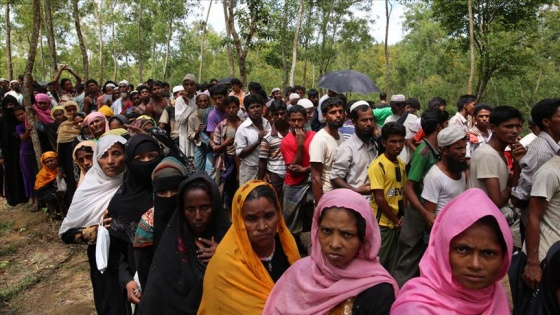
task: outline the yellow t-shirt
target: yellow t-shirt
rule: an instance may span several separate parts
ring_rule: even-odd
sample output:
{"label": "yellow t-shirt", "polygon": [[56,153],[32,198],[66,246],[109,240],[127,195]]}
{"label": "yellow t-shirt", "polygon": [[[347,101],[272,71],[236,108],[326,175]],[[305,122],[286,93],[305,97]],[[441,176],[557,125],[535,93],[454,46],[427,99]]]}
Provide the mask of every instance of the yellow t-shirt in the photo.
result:
{"label": "yellow t-shirt", "polygon": [[[402,213],[404,210],[404,187],[406,180],[405,166],[403,161],[398,158],[398,163],[394,163],[387,158],[384,154],[380,154],[370,165],[368,169],[368,176],[372,190],[383,189],[385,197],[388,203],[392,208],[395,214]],[[394,228],[393,222],[386,217],[380,210],[378,214],[378,206],[372,194],[372,196],[370,204],[378,221],[380,226],[384,226],[390,228]]]}

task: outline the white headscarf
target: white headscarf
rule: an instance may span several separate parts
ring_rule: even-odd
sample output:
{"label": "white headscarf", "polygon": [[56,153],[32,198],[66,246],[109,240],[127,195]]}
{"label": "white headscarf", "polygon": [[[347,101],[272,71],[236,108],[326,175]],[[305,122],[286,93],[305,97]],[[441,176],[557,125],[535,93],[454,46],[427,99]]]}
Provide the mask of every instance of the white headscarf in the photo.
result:
{"label": "white headscarf", "polygon": [[120,136],[112,135],[105,135],[98,141],[94,154],[93,166],[86,174],[84,180],[75,193],[67,215],[62,223],[58,234],[61,235],[70,229],[91,226],[101,223],[102,216],[113,196],[123,182],[123,173],[116,176],[110,177],[105,174],[101,168],[98,161],[104,153],[112,147],[116,143],[126,144],[126,139]]}

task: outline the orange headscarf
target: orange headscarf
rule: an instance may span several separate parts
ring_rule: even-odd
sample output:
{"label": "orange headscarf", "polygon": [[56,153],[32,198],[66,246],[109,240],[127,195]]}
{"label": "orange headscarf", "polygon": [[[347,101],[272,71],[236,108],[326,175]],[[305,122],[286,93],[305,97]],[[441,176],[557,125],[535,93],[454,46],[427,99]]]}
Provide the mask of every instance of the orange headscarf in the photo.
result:
{"label": "orange headscarf", "polygon": [[[264,181],[252,180],[241,186],[237,191],[234,197],[232,207],[232,225],[220,243],[206,270],[204,279],[202,300],[197,314],[218,314],[222,313],[235,314],[261,314],[268,296],[275,283],[252,248],[242,216],[242,209],[247,196],[257,187],[263,185],[272,186]],[[295,241],[285,223],[280,209],[277,231],[283,249],[290,264],[295,263],[300,257]],[[277,199],[277,208],[282,209]]]}
{"label": "orange headscarf", "polygon": [[38,173],[36,179],[34,189],[36,190],[41,188],[55,180],[58,173],[58,167],[54,169],[50,169],[45,165],[45,161],[50,158],[54,158],[57,159],[58,157],[57,153],[53,151],[48,151],[43,153],[41,157],[41,161],[42,167]]}

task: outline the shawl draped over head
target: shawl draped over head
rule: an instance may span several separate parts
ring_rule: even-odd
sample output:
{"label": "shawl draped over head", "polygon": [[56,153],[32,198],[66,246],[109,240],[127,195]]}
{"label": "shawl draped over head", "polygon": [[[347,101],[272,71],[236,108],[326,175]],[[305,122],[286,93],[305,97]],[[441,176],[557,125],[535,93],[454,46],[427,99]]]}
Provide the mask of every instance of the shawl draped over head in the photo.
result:
{"label": "shawl draped over head", "polygon": [[187,177],[188,172],[185,166],[173,157],[166,157],[157,165],[152,174],[152,183],[154,195],[154,207],[143,214],[138,226],[134,241],[133,246],[139,248],[153,245],[157,247],[162,234],[168,223],[171,216],[177,207],[177,194],[170,197],[158,197],[156,193],[168,190],[173,190],[177,191],[180,185]]}
{"label": "shawl draped over head", "polygon": [[[3,111],[1,119],[2,119],[1,140],[3,142],[0,142],[4,148],[11,147],[16,147],[20,144],[20,139],[16,132],[15,128],[19,123],[16,117],[14,112],[13,107],[20,105],[17,100],[14,96],[10,95],[6,95],[2,100],[2,111]],[[10,102],[13,106],[10,108],[7,106]]]}
{"label": "shawl draped over head", "polygon": [[[48,109],[44,110],[40,108],[37,104],[33,104],[33,108],[34,108],[40,121],[44,124],[50,124],[54,123],[54,119],[51,115],[51,108],[50,108],[52,105],[49,105]],[[35,95],[35,100],[37,103],[42,102],[49,102],[47,103],[52,104],[52,102],[50,98],[47,94],[42,93],[38,93],[40,94]]]}
{"label": "shawl draped over head", "polygon": [[67,101],[64,106],[57,106],[52,109],[51,114],[54,120],[54,112],[57,110],[63,110],[64,114],[68,119],[60,123],[57,130],[57,143],[65,143],[72,142],[80,133],[80,129],[75,126],[72,116],[68,115],[68,113],[65,108],[69,106],[74,106],[78,108],[76,103],[72,101]]}
{"label": "shawl draped over head", "polygon": [[110,130],[109,126],[108,121],[105,116],[101,113],[97,112],[92,112],[85,117],[83,124],[88,126],[97,118],[103,118],[105,122],[105,132],[109,131]]}
{"label": "shawl draped over head", "polygon": [[59,172],[58,167],[54,169],[50,169],[45,165],[45,161],[50,158],[54,158],[57,159],[58,157],[57,153],[53,151],[48,151],[43,153],[40,159],[40,164],[41,162],[42,167],[39,171],[36,177],[34,189],[36,190],[41,188],[55,180]]}
{"label": "shawl draped over head", "polygon": [[[212,200],[212,209],[211,218],[203,237],[210,240],[213,236],[217,243],[221,242],[230,225],[228,216],[222,205],[221,196],[217,184],[204,171],[198,171],[181,184],[176,197],[178,206],[172,216],[160,242],[153,259],[146,288],[145,288],[139,308],[139,315],[146,314],[194,314],[198,309],[202,295],[202,287],[206,264],[197,258],[197,248],[194,236],[183,214],[184,204],[184,193],[194,182],[205,181],[211,189],[209,193]],[[159,209],[155,209],[156,216]]]}
{"label": "shawl draped over head", "polygon": [[[205,274],[203,295],[198,314],[219,314],[225,311],[231,314],[261,314],[268,296],[275,284],[257,255],[253,250],[247,233],[242,214],[243,205],[248,195],[258,186],[267,185],[273,189],[271,185],[263,181],[253,180],[242,185],[235,193],[232,206],[232,225],[220,243],[214,255],[210,261]],[[277,199],[276,203],[279,219],[277,231],[282,247],[290,265],[294,264],[300,257],[295,241],[285,223],[282,213],[280,204]]]}
{"label": "shawl draped over head", "polygon": [[[314,213],[311,232],[311,256],[304,258],[297,262],[285,272],[276,284],[268,298],[263,314],[326,314],[341,302],[358,294],[378,284],[389,283],[394,287],[396,297],[398,293],[398,287],[395,281],[379,262],[378,253],[381,246],[381,237],[379,227],[374,217],[368,202],[357,193],[348,189],[336,189],[323,195],[318,204]],[[324,211],[333,207],[344,208],[356,211],[364,218],[366,224],[364,241],[356,257],[342,269],[331,265],[322,253],[318,235],[319,225],[319,218]]]}
{"label": "shawl draped over head", "polygon": [[108,117],[112,117],[114,114],[113,110],[107,105],[102,105],[98,110],[98,112],[103,114],[104,116]]}
{"label": "shawl draped over head", "polygon": [[147,115],[140,115],[136,120],[131,123],[131,126],[139,129],[143,130],[144,126],[148,123],[152,123],[154,127],[157,127],[157,125],[154,119],[151,117]]}
{"label": "shawl draped over head", "polygon": [[[510,314],[506,293],[499,281],[505,276],[510,266],[513,246],[513,238],[509,227],[503,215],[500,211],[482,190],[474,188],[468,190],[448,203],[437,217],[432,229],[428,247],[420,263],[420,277],[411,279],[404,285],[391,310],[391,314],[413,314],[417,315],[432,314],[485,314],[489,315],[498,314]],[[474,290],[465,288],[452,278],[452,269],[449,257],[450,245],[453,238],[469,228],[480,219],[486,216],[491,216],[497,221],[507,248],[504,254],[504,260],[497,279],[495,283],[481,290]]]}
{"label": "shawl draped over head", "polygon": [[92,151],[94,151],[95,153],[96,143],[93,141],[89,140],[85,140],[78,143],[74,149],[72,153],[72,158],[74,162],[80,169],[80,175],[78,183],[78,186],[82,183],[84,178],[87,171],[80,166],[77,160],[76,153],[80,148],[85,147],[91,147]]}
{"label": "shawl draped over head", "polygon": [[65,108],[65,106],[61,105],[57,105],[51,109],[51,118],[52,116],[53,120],[56,120],[54,116],[55,111],[59,110],[63,111],[63,115],[66,117],[68,117],[68,114]]}
{"label": "shawl draped over head", "polygon": [[85,227],[95,225],[100,223],[104,212],[107,208],[111,200],[121,184],[122,184],[123,174],[111,177],[107,176],[103,171],[98,161],[103,155],[107,151],[116,143],[120,143],[125,145],[126,141],[123,137],[111,135],[99,140],[94,151],[94,155],[93,166],[86,174],[82,183],[75,192],[72,202],[67,215],[62,223],[59,232],[60,235],[73,228]]}
{"label": "shawl draped over head", "polygon": [[[142,215],[153,206],[153,191],[151,177],[153,171],[162,159],[162,153],[159,144],[155,139],[148,135],[142,134],[131,136],[126,145],[125,151],[127,170],[126,175],[123,183],[111,201],[108,207],[109,213],[112,218],[111,225],[109,231],[112,236],[131,244],[133,243],[137,228],[138,223]],[[138,154],[155,151],[160,155],[149,161],[143,161],[135,160],[134,157]]]}

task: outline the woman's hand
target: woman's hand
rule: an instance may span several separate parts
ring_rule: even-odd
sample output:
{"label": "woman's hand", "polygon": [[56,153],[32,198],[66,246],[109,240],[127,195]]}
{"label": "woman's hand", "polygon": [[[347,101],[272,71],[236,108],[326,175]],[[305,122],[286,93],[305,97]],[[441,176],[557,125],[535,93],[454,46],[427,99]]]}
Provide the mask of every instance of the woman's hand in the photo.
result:
{"label": "woman's hand", "polygon": [[105,210],[104,214],[103,212],[103,226],[108,229],[111,225],[110,224],[112,220],[112,219],[109,214],[108,210]]}
{"label": "woman's hand", "polygon": [[200,248],[197,251],[197,257],[203,261],[203,262],[208,263],[210,259],[214,254],[217,247],[218,243],[215,242],[214,237],[213,237],[209,240],[203,238],[199,238],[198,241],[210,247],[206,247]]}
{"label": "woman's hand", "polygon": [[139,304],[142,294],[142,292],[135,280],[132,280],[128,282],[126,286],[127,294],[128,301],[135,304]]}

